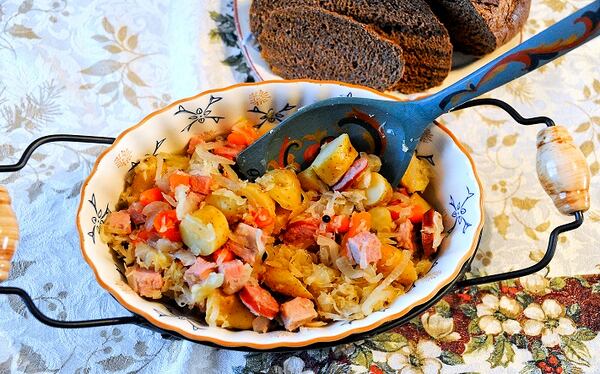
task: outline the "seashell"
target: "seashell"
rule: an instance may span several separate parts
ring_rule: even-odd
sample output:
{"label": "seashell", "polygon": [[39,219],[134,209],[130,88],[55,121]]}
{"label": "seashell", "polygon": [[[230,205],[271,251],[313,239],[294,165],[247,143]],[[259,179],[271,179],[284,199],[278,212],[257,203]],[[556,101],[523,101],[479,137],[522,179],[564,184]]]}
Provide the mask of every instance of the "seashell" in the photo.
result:
{"label": "seashell", "polygon": [[587,211],[590,206],[590,196],[589,192],[590,178],[590,171],[583,154],[573,143],[573,139],[566,128],[562,126],[553,126],[541,130],[537,136],[537,172],[539,180],[547,194],[552,198],[554,204],[560,212],[566,215],[570,215],[578,211]]}
{"label": "seashell", "polygon": [[0,282],[1,282],[7,279],[9,274],[11,260],[17,248],[19,235],[18,228],[18,223],[15,215],[11,207],[11,200],[7,190],[2,186],[0,186]]}

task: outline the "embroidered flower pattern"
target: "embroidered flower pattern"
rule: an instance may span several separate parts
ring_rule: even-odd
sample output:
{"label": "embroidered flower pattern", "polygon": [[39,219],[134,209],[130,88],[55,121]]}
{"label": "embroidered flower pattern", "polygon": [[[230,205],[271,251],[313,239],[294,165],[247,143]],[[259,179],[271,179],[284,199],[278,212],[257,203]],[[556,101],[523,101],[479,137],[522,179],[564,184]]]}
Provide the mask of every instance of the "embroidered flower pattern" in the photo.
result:
{"label": "embroidered flower pattern", "polygon": [[524,321],[523,328],[526,335],[533,336],[537,336],[541,334],[541,340],[544,346],[549,347],[554,347],[560,343],[560,336],[569,336],[575,333],[576,329],[576,325],[570,318],[566,318],[564,307],[556,301],[552,299],[545,299],[541,305],[534,303],[530,304],[523,312],[528,319]]}
{"label": "embroidered flower pattern", "polygon": [[441,348],[435,343],[429,340],[421,340],[416,344],[411,342],[402,348],[398,352],[388,356],[387,363],[391,369],[397,370],[401,373],[406,374],[418,374],[441,373],[442,363],[438,358],[442,353]]}
{"label": "embroidered flower pattern", "polygon": [[478,324],[480,329],[489,335],[497,335],[504,332],[510,335],[516,334],[521,331],[521,325],[516,319],[522,310],[522,306],[516,300],[503,296],[499,299],[495,295],[487,294],[482,297],[482,303],[476,306],[477,316],[480,317]]}
{"label": "embroidered flower pattern", "polygon": [[437,313],[430,314],[428,311],[421,316],[421,322],[426,332],[433,338],[437,340],[442,341],[448,342],[455,341],[460,339],[460,334],[454,331],[454,322],[453,318],[447,318]]}

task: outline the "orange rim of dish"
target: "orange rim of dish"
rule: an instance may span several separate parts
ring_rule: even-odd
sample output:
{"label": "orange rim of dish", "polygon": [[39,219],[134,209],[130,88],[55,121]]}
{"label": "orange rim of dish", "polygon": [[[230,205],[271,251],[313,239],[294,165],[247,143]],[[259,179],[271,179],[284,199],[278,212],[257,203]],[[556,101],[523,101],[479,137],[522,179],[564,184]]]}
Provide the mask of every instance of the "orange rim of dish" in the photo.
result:
{"label": "orange rim of dish", "polygon": [[466,262],[475,252],[484,222],[483,207],[483,187],[476,170],[475,165],[468,151],[448,128],[436,121],[433,122],[451,138],[454,143],[467,158],[470,164],[472,172],[480,191],[479,207],[481,214],[481,218],[475,232],[474,239],[469,249],[460,260],[452,275],[439,282],[438,286],[429,294],[406,307],[400,312],[383,317],[369,325],[348,330],[334,336],[318,337],[296,342],[262,344],[257,342],[231,342],[214,337],[193,335],[181,328],[162,322],[148,312],[131,305],[122,298],[117,290],[103,281],[100,276],[98,270],[87,254],[84,244],[84,236],[79,217],[83,207],[85,192],[101,161],[128,133],[140,127],[155,116],[171,109],[182,103],[213,93],[230,91],[240,87],[249,87],[273,84],[308,83],[315,84],[332,84],[356,89],[369,91],[379,96],[399,101],[397,97],[366,87],[342,82],[334,81],[303,79],[295,80],[273,80],[249,83],[241,83],[221,88],[207,90],[193,96],[176,101],[165,107],[148,115],[135,125],[121,132],[112,144],[99,155],[89,175],[82,185],[80,201],[76,217],[76,224],[79,236],[81,252],[84,258],[93,271],[97,282],[114,297],[120,304],[131,312],[141,316],[150,323],[166,331],[174,332],[198,343],[209,342],[223,347],[238,348],[246,347],[257,350],[267,350],[279,348],[290,348],[305,347],[313,344],[333,342],[355,334],[365,333],[393,320],[400,318],[417,306],[427,302],[459,275],[462,268]]}

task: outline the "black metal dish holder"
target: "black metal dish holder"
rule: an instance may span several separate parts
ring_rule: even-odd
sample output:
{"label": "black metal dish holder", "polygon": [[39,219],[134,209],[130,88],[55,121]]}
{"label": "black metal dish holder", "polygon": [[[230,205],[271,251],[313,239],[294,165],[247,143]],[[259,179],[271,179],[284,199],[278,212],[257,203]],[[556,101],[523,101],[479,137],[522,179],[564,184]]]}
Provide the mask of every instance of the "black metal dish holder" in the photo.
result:
{"label": "black metal dish holder", "polygon": [[[355,334],[334,342],[327,342],[312,344],[309,348],[319,348],[357,341],[402,325],[422,313],[440,300],[443,296],[454,288],[462,288],[527,276],[541,270],[549,264],[555,253],[558,236],[562,233],[576,229],[583,224],[583,212],[574,212],[574,221],[556,227],[550,232],[546,253],[540,261],[533,265],[523,269],[497,274],[461,280],[470,266],[475,254],[465,264],[456,278],[425,303],[413,308],[405,315],[398,319],[386,323],[368,332]],[[52,327],[68,329],[98,327],[115,325],[132,324],[150,329],[161,334],[164,339],[189,339],[175,332],[162,329],[151,324],[141,316],[134,314],[122,317],[73,321],[63,321],[54,319],[47,316],[35,305],[31,297],[25,290],[15,287],[0,287],[0,294],[15,295],[21,298],[27,308],[36,319],[45,324]],[[56,142],[66,142],[104,144],[109,145],[114,142],[116,138],[94,136],[62,134],[41,137],[32,142],[25,150],[17,163],[9,165],[0,165],[0,172],[16,172],[24,167],[35,150],[44,144]],[[455,111],[481,105],[491,105],[501,108],[506,112],[517,122],[522,125],[544,124],[549,127],[554,125],[553,120],[543,116],[528,118],[524,118],[510,105],[498,99],[485,98],[472,100],[453,109]],[[282,347],[268,350],[271,351],[282,351],[303,350],[307,347],[294,348]],[[257,351],[248,347],[228,348],[244,351]],[[214,343],[206,342],[200,342],[206,345],[220,347]]]}

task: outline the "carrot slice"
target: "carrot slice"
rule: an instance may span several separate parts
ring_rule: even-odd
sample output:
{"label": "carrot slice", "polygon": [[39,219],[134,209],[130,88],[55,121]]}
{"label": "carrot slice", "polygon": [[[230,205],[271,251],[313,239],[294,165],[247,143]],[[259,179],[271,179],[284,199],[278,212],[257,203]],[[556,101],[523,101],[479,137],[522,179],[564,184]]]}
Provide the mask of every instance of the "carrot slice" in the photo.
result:
{"label": "carrot slice", "polygon": [[230,250],[226,248],[221,248],[213,253],[212,256],[213,260],[218,264],[231,261],[235,259],[235,254]]}
{"label": "carrot slice", "polygon": [[417,193],[413,193],[410,197],[410,201],[409,201],[411,209],[411,213],[409,219],[413,224],[422,222],[424,214],[432,207]]}
{"label": "carrot slice", "polygon": [[225,157],[231,160],[234,160],[244,147],[231,144],[232,145],[216,147],[211,151],[215,154],[220,156]]}
{"label": "carrot slice", "polygon": [[347,235],[349,237],[353,236],[358,233],[362,231],[369,231],[371,228],[371,217],[370,213],[366,212],[356,212],[352,214]]}
{"label": "carrot slice", "polygon": [[174,191],[177,186],[182,185],[190,185],[190,175],[186,173],[180,171],[176,171],[169,176],[169,183],[171,191]]}
{"label": "carrot slice", "polygon": [[327,224],[326,231],[334,233],[344,233],[348,232],[350,224],[350,219],[348,215],[336,215],[331,218],[331,221]]}
{"label": "carrot slice", "polygon": [[227,136],[227,139],[228,143],[237,145],[241,145],[246,146],[247,144],[247,140],[245,136],[243,134],[235,132],[233,132]]}
{"label": "carrot slice", "polygon": [[141,192],[139,200],[143,205],[147,205],[152,202],[157,201],[162,201],[163,199],[162,191],[157,187]]}
{"label": "carrot slice", "polygon": [[266,208],[262,207],[260,207],[254,212],[253,213],[254,223],[255,223],[257,227],[262,228],[272,225],[275,221],[274,219]]}

